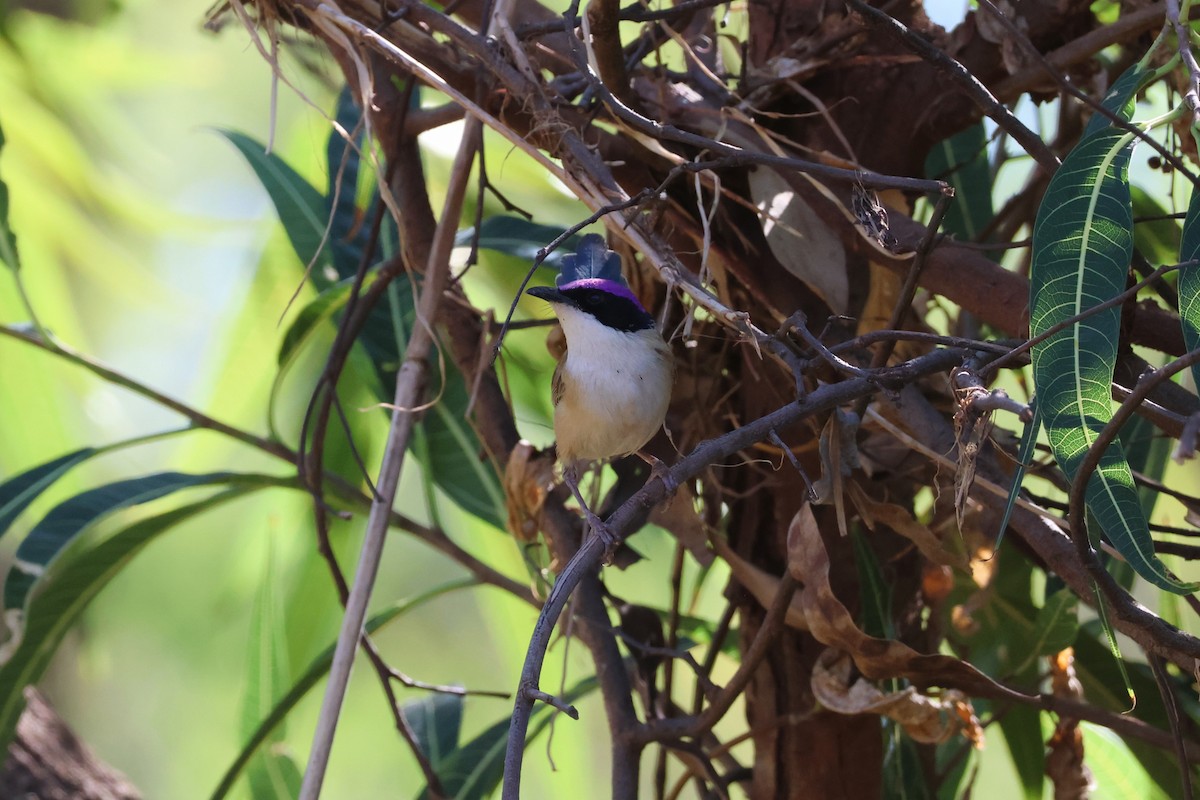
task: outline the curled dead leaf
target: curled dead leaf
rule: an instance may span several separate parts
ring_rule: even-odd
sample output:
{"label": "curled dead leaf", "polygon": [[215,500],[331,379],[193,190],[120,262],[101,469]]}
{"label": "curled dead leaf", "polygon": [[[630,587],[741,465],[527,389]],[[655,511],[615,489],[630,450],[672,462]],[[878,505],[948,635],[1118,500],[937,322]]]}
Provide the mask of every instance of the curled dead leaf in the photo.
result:
{"label": "curled dead leaf", "polygon": [[789,528],[787,543],[789,571],[804,586],[798,596],[810,633],[820,642],[848,653],[864,676],[875,680],[902,677],[923,685],[937,685],[961,689],[975,696],[1032,701],[1029,697],[997,683],[970,664],[950,656],[921,654],[899,641],[871,637],[857,627],[850,613],[834,594],[829,581],[829,556],[810,506],[806,504],[797,512]]}
{"label": "curled dead leaf", "polygon": [[520,542],[535,542],[541,526],[540,518],[546,498],[554,484],[554,459],[547,453],[543,453],[526,440],[521,440],[513,449],[506,464],[503,481],[506,497],[508,528]]}
{"label": "curled dead leaf", "polygon": [[958,690],[950,689],[935,697],[920,693],[916,687],[910,686],[898,692],[885,693],[869,682],[853,676],[853,665],[848,655],[829,648],[819,657],[814,668],[811,683],[814,695],[827,709],[843,714],[875,714],[889,718],[901,725],[909,736],[920,743],[942,744],[956,735],[961,735],[978,748],[984,743],[982,728],[966,696]]}

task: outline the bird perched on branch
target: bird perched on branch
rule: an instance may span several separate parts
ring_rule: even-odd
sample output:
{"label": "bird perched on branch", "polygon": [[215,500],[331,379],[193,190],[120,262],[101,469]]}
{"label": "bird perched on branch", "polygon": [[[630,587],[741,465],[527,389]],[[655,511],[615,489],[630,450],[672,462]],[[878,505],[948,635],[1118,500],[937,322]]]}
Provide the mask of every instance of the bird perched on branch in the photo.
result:
{"label": "bird perched on branch", "polygon": [[[673,363],[668,346],[656,328],[653,317],[641,306],[621,275],[621,258],[607,247],[602,237],[591,233],[583,238],[575,254],[565,256],[555,287],[533,287],[526,292],[550,303],[561,327],[568,346],[560,358],[553,377],[554,426],[558,458],[563,467],[563,478],[595,532],[605,538],[609,558],[617,540],[585,503],[578,488],[579,473],[588,463],[638,452],[663,425],[670,399],[673,380]],[[661,468],[657,459],[638,453],[647,461]]]}

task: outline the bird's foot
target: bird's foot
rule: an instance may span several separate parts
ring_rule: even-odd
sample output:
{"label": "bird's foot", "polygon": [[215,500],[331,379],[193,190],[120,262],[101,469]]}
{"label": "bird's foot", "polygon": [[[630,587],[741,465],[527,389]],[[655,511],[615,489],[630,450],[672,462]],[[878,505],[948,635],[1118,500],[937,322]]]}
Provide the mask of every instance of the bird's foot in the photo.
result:
{"label": "bird's foot", "polygon": [[612,564],[617,550],[621,544],[621,540],[607,525],[602,519],[584,506],[583,510],[589,527],[593,535],[598,536],[604,545],[603,563],[606,567]]}
{"label": "bird's foot", "polygon": [[670,473],[670,466],[663,461],[654,456],[638,450],[637,455],[651,467],[651,473],[647,480],[647,483],[656,479],[661,480],[668,496],[673,495],[679,487],[679,484]]}
{"label": "bird's foot", "polygon": [[598,515],[592,512],[582,496],[578,487],[578,475],[577,468],[573,465],[564,470],[564,481],[579,505],[587,523],[592,532],[601,539],[605,547],[603,559],[603,564],[607,566],[612,564],[617,550],[622,542],[619,538]]}

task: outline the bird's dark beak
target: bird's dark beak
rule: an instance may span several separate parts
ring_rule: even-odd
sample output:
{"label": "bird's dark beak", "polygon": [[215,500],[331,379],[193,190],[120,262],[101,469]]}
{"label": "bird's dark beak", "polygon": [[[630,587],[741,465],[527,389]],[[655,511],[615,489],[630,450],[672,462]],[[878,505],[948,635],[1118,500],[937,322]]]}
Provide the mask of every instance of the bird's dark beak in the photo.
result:
{"label": "bird's dark beak", "polygon": [[525,293],[551,303],[572,305],[571,300],[554,287],[544,286],[537,286],[528,289]]}

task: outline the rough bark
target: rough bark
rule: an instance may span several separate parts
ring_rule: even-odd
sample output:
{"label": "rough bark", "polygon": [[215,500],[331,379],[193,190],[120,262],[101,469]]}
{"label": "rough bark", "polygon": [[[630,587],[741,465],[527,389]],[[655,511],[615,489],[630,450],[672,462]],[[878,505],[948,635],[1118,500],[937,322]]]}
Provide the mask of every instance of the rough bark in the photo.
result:
{"label": "rough bark", "polygon": [[140,800],[141,794],[124,775],[98,759],[91,751],[68,727],[38,690],[29,686],[25,691],[26,707],[19,721],[15,739],[8,749],[7,759],[0,773],[0,798],[35,798],[39,800]]}

